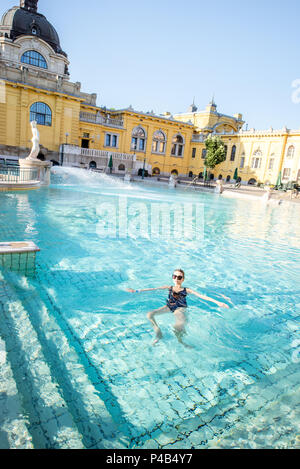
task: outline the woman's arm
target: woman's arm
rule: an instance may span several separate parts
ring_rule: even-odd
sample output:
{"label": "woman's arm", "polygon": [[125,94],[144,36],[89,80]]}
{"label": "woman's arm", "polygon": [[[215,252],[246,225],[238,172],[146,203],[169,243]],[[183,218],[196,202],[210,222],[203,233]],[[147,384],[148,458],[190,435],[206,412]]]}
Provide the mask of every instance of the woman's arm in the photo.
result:
{"label": "woman's arm", "polygon": [[228,308],[230,307],[226,304],[213,299],[205,295],[202,295],[190,289],[187,289],[187,292],[190,294],[192,294],[204,300],[212,302],[216,304],[220,307]]}
{"label": "woman's arm", "polygon": [[134,293],[138,293],[151,291],[162,290],[168,289],[171,287],[167,286],[163,286],[161,287],[146,289],[136,290],[130,289],[126,289],[127,292]]}

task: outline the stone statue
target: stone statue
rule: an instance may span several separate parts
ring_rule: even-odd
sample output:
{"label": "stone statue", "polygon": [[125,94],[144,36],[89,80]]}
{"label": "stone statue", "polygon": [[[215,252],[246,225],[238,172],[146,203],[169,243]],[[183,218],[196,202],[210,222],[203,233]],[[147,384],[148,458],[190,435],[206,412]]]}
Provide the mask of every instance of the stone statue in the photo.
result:
{"label": "stone statue", "polygon": [[37,11],[37,6],[38,0],[20,0],[20,7],[34,13],[38,12]]}
{"label": "stone statue", "polygon": [[32,160],[36,161],[40,151],[40,147],[39,143],[40,139],[39,132],[37,128],[37,123],[36,121],[32,121],[31,123],[32,133],[33,134],[32,141],[33,146],[30,154],[26,159],[27,160]]}
{"label": "stone statue", "polygon": [[37,158],[40,152],[40,147],[39,143],[40,141],[40,137],[36,121],[31,121],[32,135],[32,148],[30,153],[28,157],[24,159],[25,158],[19,158],[20,171],[26,170],[26,171],[34,169],[38,169],[38,175],[34,177],[40,182],[40,185],[44,185],[48,186],[50,183],[50,171],[53,164],[49,161],[41,161]]}

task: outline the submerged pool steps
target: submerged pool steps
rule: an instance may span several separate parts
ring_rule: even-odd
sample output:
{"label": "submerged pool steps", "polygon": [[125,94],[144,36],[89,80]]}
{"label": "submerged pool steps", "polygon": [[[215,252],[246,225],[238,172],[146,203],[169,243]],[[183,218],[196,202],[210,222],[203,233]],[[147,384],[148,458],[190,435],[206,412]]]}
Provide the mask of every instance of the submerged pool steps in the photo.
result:
{"label": "submerged pool steps", "polygon": [[[28,421],[23,414],[16,384],[10,364],[6,358],[6,346],[3,340],[0,339],[0,449],[33,449],[33,445],[31,436],[27,428]],[[1,305],[0,307],[0,315],[1,313]]]}
{"label": "submerged pool steps", "polygon": [[[10,274],[6,272],[4,281],[0,282],[0,290],[4,321],[0,321],[0,334],[6,342],[7,356],[13,370],[17,389],[21,399],[28,431],[34,448],[112,448],[127,448],[129,443],[125,436],[120,434],[96,388],[88,376],[77,351],[71,346],[65,333],[57,322],[53,314],[49,314],[48,308],[41,299],[36,289],[24,282],[24,278],[10,278]],[[6,439],[10,440],[9,434]]]}
{"label": "submerged pool steps", "polygon": [[31,436],[33,447],[42,449],[53,448],[83,448],[82,439],[74,423],[67,406],[59,390],[58,384],[53,378],[45,358],[35,330],[32,325],[28,313],[16,296],[13,290],[6,282],[2,281],[0,287],[4,294],[1,299],[2,307],[1,335],[6,344],[7,358],[11,366],[18,391],[23,411],[26,416],[27,428]]}

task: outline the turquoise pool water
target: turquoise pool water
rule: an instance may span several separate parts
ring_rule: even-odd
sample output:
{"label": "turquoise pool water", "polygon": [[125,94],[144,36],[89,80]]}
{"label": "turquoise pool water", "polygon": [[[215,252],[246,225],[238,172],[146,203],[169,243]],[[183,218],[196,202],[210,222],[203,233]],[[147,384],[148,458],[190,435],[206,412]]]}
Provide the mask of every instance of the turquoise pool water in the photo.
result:
{"label": "turquoise pool water", "polygon": [[[267,207],[258,201],[221,198],[217,195],[134,184],[130,185],[105,177],[77,171],[56,169],[52,186],[38,191],[0,194],[0,241],[32,240],[40,247],[35,278],[22,278],[12,273],[2,272],[0,335],[8,345],[8,359],[11,363],[29,430],[35,447],[55,447],[54,438],[46,424],[58,416],[44,417],[39,397],[47,375],[56,388],[48,396],[52,403],[48,409],[57,407],[55,399],[62,399],[84,447],[163,448],[297,448],[300,439],[299,392],[300,220],[300,207],[293,204]],[[129,220],[133,223],[139,203],[150,212],[158,203],[187,205],[199,204],[205,233],[198,238],[178,237],[173,229],[169,237],[145,235],[140,226],[127,237],[104,237],[100,232],[101,206],[116,207],[125,197],[130,211]],[[185,348],[174,337],[172,314],[157,318],[165,337],[156,347],[152,347],[153,331],[145,313],[165,304],[166,291],[130,295],[125,288],[140,289],[172,284],[171,275],[176,267],[186,271],[186,286],[229,304],[230,309],[222,309],[194,297],[189,298],[189,319],[185,341],[191,348]],[[29,353],[32,333],[40,345],[37,360],[34,349]],[[21,312],[25,321],[19,324],[17,319]],[[22,334],[24,323],[29,333]],[[14,342],[12,329],[19,339]]]}

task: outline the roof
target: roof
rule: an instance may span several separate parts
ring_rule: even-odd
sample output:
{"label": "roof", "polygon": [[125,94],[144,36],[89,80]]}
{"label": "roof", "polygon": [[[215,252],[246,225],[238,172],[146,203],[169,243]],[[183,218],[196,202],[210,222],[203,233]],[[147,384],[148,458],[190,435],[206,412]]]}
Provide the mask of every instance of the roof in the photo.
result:
{"label": "roof", "polygon": [[28,10],[20,7],[13,7],[5,13],[2,17],[0,25],[0,33],[5,36],[6,36],[14,41],[23,35],[37,37],[42,39],[50,45],[56,53],[66,55],[61,49],[59,37],[55,29],[45,16],[37,12]]}

